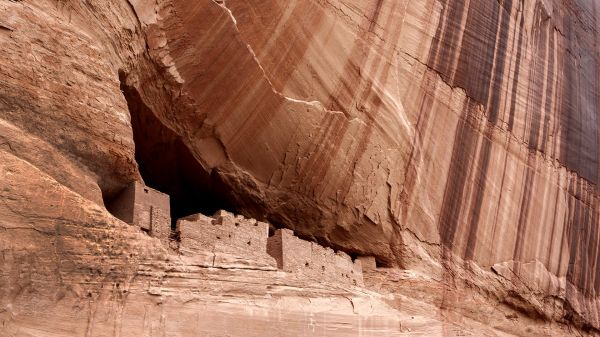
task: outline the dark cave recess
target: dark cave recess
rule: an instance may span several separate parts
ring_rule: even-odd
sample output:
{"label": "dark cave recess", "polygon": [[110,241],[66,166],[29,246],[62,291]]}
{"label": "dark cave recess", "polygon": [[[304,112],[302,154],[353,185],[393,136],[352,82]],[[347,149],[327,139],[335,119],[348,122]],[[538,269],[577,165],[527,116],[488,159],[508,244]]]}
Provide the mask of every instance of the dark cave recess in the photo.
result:
{"label": "dark cave recess", "polygon": [[[126,99],[131,117],[131,121],[135,146],[135,157],[142,177],[146,185],[169,195],[171,207],[171,217],[174,225],[177,219],[194,213],[212,214],[220,209],[224,209],[235,212],[236,210],[230,197],[223,192],[228,190],[221,181],[215,171],[207,172],[198,162],[179,136],[160,121],[149,107],[145,105],[136,89],[125,84],[126,74],[120,74],[121,84],[121,89]],[[110,198],[106,198],[105,204],[110,203]]]}

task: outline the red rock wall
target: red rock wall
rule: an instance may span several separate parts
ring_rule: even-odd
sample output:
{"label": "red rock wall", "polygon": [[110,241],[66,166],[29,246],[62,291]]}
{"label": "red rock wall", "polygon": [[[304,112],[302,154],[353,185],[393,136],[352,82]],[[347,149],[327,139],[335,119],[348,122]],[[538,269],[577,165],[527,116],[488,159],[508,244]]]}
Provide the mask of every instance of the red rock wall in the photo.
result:
{"label": "red rock wall", "polygon": [[[17,181],[11,167],[3,167],[0,191],[6,200],[19,193],[29,196],[0,203],[3,227],[38,235],[31,219],[43,219],[45,232],[59,231],[67,211],[73,223],[84,221],[96,231],[108,213],[80,218],[76,208],[46,201],[35,193],[57,185],[98,205],[139,176],[127,103],[121,91],[124,86],[136,93],[144,105],[187,146],[206,172],[224,186],[239,212],[268,219],[350,253],[374,255],[382,265],[398,265],[452,281],[464,277],[463,270],[483,270],[473,282],[502,299],[510,294],[544,317],[598,327],[600,279],[597,269],[600,259],[597,188],[598,172],[598,4],[592,0],[478,0],[225,1],[223,5],[208,0],[54,1],[1,2],[0,8],[0,125],[0,147],[3,161],[15,160],[30,178]],[[51,266],[65,254],[78,266],[85,261],[60,249],[51,260],[37,261],[35,256],[54,250],[51,235],[28,240],[26,245],[38,245],[29,253],[17,244],[20,235],[0,234],[3,251],[16,252],[17,260],[2,259],[8,273],[3,280],[13,288],[2,297],[4,303],[25,280],[12,279],[23,260],[32,259],[45,269],[41,275],[54,275]],[[85,230],[75,227],[66,240],[76,247]],[[99,254],[111,255],[108,245]],[[94,238],[84,242],[92,250]],[[73,197],[63,202],[82,202]],[[40,204],[27,204],[38,197]]]}
{"label": "red rock wall", "polygon": [[[597,161],[597,8],[596,2],[506,1],[263,1],[259,3],[233,0],[220,7],[208,1],[193,3],[172,0],[149,30],[160,43],[150,45],[172,71],[177,70],[178,84],[204,123],[202,127],[185,123],[188,144],[244,199],[261,198],[260,204],[245,209],[266,214],[269,218],[353,252],[374,254],[383,262],[421,269],[426,255],[436,261],[459,259],[472,260],[484,268],[509,261],[524,263],[540,261],[548,271],[547,276],[564,279],[578,290],[566,296],[585,304],[577,312],[597,312],[598,274],[593,272],[600,258],[596,199]],[[206,145],[206,137],[216,137],[227,160],[214,161],[214,147]],[[167,122],[176,119],[165,114]]]}

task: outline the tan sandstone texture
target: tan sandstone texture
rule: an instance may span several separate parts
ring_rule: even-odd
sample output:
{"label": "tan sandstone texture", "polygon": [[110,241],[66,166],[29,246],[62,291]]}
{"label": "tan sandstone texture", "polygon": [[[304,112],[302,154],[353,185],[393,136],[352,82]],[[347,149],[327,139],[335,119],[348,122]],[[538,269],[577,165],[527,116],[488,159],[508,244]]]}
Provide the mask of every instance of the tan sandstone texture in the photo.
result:
{"label": "tan sandstone texture", "polygon": [[[600,0],[0,0],[0,336],[600,336]],[[157,194],[147,198],[141,194],[146,187]]]}

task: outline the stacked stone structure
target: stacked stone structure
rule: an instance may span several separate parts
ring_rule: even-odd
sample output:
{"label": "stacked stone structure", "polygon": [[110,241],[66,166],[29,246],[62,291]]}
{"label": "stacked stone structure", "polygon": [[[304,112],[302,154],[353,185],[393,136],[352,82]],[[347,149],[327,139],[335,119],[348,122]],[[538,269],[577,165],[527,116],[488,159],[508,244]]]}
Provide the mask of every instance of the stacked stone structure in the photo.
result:
{"label": "stacked stone structure", "polygon": [[377,265],[376,260],[374,256],[360,256],[356,258],[358,259],[357,260],[361,262],[361,266],[363,271],[371,271],[376,269]]}
{"label": "stacked stone structure", "polygon": [[151,235],[159,239],[166,245],[168,245],[171,224],[170,209],[170,200],[168,195],[144,185],[138,181],[134,181],[107,205],[107,209],[116,217],[131,225],[137,226]]}
{"label": "stacked stone structure", "polygon": [[[191,215],[178,220],[176,226],[179,242],[178,249],[182,255],[204,257],[204,263],[213,266],[232,266],[241,261],[235,257],[242,257],[247,260],[252,260],[265,267],[303,275],[316,281],[363,285],[362,262],[369,269],[375,269],[375,258],[363,256],[354,261],[348,254],[296,237],[292,231],[287,229],[278,229],[273,236],[269,237],[269,224],[220,210],[211,217],[200,214]],[[133,182],[114,199],[107,207],[114,215],[129,224],[137,226],[163,242],[168,248],[171,226],[169,196],[138,182]]]}
{"label": "stacked stone structure", "polygon": [[277,262],[279,268],[287,272],[299,273],[320,281],[338,282],[357,285],[363,285],[362,269],[360,260],[353,261],[349,255],[341,251],[335,252],[333,249],[321,246],[316,243],[303,240],[295,236],[292,230],[286,229],[278,229],[273,236],[268,239],[267,250],[270,255],[274,257]]}
{"label": "stacked stone structure", "polygon": [[211,251],[218,255],[226,254],[238,256],[249,257],[256,261],[275,266],[275,261],[267,253],[267,241],[269,228],[269,224],[252,219],[241,216],[235,216],[231,213],[220,210],[212,218],[199,213],[177,220],[177,231],[179,235],[179,249],[182,254],[192,255],[199,252]]}

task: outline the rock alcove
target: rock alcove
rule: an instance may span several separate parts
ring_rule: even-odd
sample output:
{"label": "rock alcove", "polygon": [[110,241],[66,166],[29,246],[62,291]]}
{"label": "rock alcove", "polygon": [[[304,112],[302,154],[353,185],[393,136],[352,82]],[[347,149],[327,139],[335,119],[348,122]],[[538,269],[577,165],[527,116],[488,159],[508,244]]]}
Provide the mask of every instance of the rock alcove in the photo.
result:
{"label": "rock alcove", "polygon": [[[135,88],[126,84],[126,74],[120,74],[121,88],[126,100],[131,117],[131,122],[135,147],[135,156],[141,176],[145,185],[169,195],[170,199],[171,218],[173,227],[179,218],[196,213],[211,214],[220,209],[237,211],[233,204],[224,192],[226,188],[220,181],[217,172],[207,172],[198,162],[180,137],[161,121],[143,101]],[[109,206],[114,196],[105,196],[105,204]]]}

